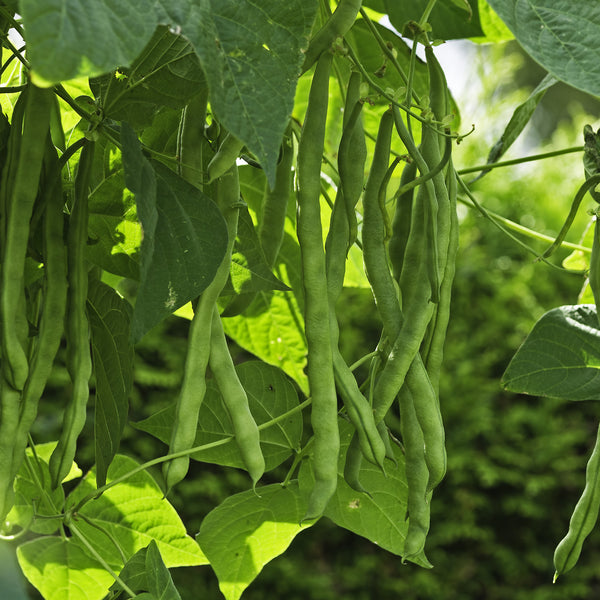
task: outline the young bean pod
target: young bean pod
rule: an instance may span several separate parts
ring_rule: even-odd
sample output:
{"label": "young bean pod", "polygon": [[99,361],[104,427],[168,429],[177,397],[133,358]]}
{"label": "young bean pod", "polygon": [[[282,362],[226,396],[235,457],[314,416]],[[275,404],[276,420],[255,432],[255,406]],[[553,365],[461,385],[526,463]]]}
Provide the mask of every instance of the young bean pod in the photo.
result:
{"label": "young bean pod", "polygon": [[223,175],[235,164],[239,154],[244,145],[243,143],[230,133],[228,133],[222,141],[216,153],[208,165],[207,170],[208,183],[211,183]]}
{"label": "young bean pod", "polygon": [[337,416],[337,400],[334,377],[329,318],[329,308],[325,258],[320,211],[320,184],[321,160],[324,142],[329,94],[329,73],[333,55],[326,51],[318,60],[309,95],[308,105],[298,149],[297,168],[297,229],[301,252],[301,263],[305,303],[305,328],[308,352],[307,373],[312,400],[311,419],[314,436],[312,461],[315,483],[309,495],[307,512],[302,520],[318,518],[322,515],[337,486],[337,467],[340,444]]}
{"label": "young bean pod", "polygon": [[583,543],[596,524],[600,507],[600,427],[599,425],[594,447],[586,468],[586,483],[583,493],[576,505],[570,520],[568,533],[558,545],[554,554],[554,563],[555,569],[554,582],[561,575],[572,569],[577,562],[580,555]]}

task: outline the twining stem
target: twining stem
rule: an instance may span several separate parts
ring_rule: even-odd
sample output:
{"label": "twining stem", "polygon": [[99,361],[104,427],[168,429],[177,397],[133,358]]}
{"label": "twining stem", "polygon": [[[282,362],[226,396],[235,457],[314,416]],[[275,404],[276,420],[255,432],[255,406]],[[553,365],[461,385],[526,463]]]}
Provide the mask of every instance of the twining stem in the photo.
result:
{"label": "twining stem", "polygon": [[[103,493],[114,486],[128,479],[138,473],[158,464],[181,457],[186,456],[226,444],[234,439],[234,435],[230,435],[219,440],[179,452],[166,455],[146,462],[140,465],[128,472],[102,486],[86,496],[69,511],[74,514],[80,511],[83,506],[88,502],[98,497]],[[266,429],[286,419],[292,415],[302,411],[311,404],[312,400],[309,398],[290,410],[270,420],[263,423],[258,426],[259,431]]]}
{"label": "twining stem", "polygon": [[558,150],[525,157],[480,165],[457,170],[457,175],[462,175],[491,169],[516,165],[563,155],[565,154],[583,152],[585,148],[582,146],[577,146]]}
{"label": "twining stem", "polygon": [[101,555],[97,552],[93,546],[79,530],[72,520],[68,525],[70,530],[83,544],[91,554],[100,564],[114,579],[129,596],[131,598],[136,598],[136,593],[132,590],[127,585],[114,571],[106,562]]}

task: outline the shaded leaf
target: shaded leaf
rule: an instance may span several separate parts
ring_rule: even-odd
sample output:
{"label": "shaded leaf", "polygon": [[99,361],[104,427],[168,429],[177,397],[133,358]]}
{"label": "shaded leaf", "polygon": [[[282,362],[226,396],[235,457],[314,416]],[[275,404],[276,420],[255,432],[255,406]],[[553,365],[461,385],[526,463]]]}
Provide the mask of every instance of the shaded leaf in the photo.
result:
{"label": "shaded leaf", "polygon": [[[274,367],[258,361],[249,361],[236,366],[236,370],[248,397],[250,410],[258,426],[291,410],[298,406],[298,398],[294,387],[282,371]],[[302,433],[302,416],[297,413],[277,424],[260,431],[260,438],[267,471],[273,469],[289,457],[293,451],[299,447]],[[200,411],[198,426],[194,446],[208,444],[234,435],[233,427],[217,386],[212,378],[207,383],[207,389]],[[133,425],[137,429],[147,432],[169,445],[175,416],[175,406],[170,406]],[[245,465],[236,444],[230,443],[192,454],[191,458],[199,461],[245,469]]]}
{"label": "shaded leaf", "polygon": [[[459,39],[484,35],[479,20],[479,9],[477,0],[469,0],[471,16],[464,6],[458,6],[454,0],[447,0],[443,2],[438,2],[433,9],[428,20],[432,28],[432,33],[435,38],[446,40],[453,39]],[[428,4],[428,0],[415,0],[411,2],[398,2],[394,0],[385,0],[386,11],[394,27],[401,33],[409,21],[419,21]]]}
{"label": "shaded leaf", "polygon": [[540,318],[522,345],[512,359],[502,378],[502,384],[508,391],[575,400],[600,400],[600,332],[595,305],[567,305],[549,311]]}
{"label": "shaded leaf", "polygon": [[158,162],[150,163],[142,154],[137,136],[128,125],[123,124],[122,136],[125,183],[136,195],[137,213],[143,229],[143,239],[141,247],[140,282],[131,330],[132,340],[137,341],[153,326],[201,293],[212,280],[224,256],[227,244],[227,230],[225,222],[216,204],[198,189]]}
{"label": "shaded leaf", "polygon": [[[153,539],[147,547],[140,550],[128,560],[119,576],[134,592],[149,592],[135,597],[142,598],[147,595],[148,599],[157,600],[182,600],[175,586],[170,574],[163,561],[156,543]],[[122,590],[116,581],[110,589],[116,592]]]}
{"label": "shaded leaf", "polygon": [[183,108],[189,99],[206,87],[206,82],[198,57],[189,41],[179,35],[175,35],[165,26],[159,27],[140,55],[129,67],[122,67],[117,71],[89,81],[92,91],[99,100],[105,116],[118,121],[126,121],[136,128],[149,125],[160,108],[164,106],[177,109]]}
{"label": "shaded leaf", "polygon": [[118,451],[122,433],[127,421],[130,394],[133,386],[134,349],[130,341],[131,306],[111,287],[98,281],[94,281],[89,284],[87,306],[87,311],[90,324],[91,341],[96,390],[94,429],[97,487],[105,485],[108,467]]}
{"label": "shaded leaf", "polygon": [[600,36],[600,4],[596,2],[574,2],[570,0],[489,0],[489,3],[512,32],[525,51],[546,70],[559,79],[572,86],[594,95],[600,95],[600,50],[597,41]]}

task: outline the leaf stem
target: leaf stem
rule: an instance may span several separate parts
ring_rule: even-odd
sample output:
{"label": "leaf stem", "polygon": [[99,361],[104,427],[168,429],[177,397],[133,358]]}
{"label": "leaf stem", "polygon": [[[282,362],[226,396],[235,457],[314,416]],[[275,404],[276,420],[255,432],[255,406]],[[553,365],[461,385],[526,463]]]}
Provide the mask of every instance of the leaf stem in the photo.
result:
{"label": "leaf stem", "polygon": [[132,590],[127,585],[106,562],[79,530],[72,520],[67,525],[72,533],[79,539],[86,548],[99,563],[114,579],[129,596],[131,598],[136,598],[136,593]]}

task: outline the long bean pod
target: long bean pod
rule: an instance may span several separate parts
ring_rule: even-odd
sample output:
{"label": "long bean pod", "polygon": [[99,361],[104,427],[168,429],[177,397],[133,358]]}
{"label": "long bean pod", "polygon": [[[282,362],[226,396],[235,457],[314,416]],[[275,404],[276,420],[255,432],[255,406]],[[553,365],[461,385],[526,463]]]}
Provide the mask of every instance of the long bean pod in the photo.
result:
{"label": "long bean pod", "polygon": [[44,289],[42,310],[38,328],[39,332],[33,353],[29,374],[22,396],[19,423],[15,447],[14,472],[18,469],[26,447],[28,432],[37,415],[38,402],[43,392],[62,338],[67,296],[67,257],[63,237],[64,223],[62,183],[60,169],[54,147],[48,143],[45,164],[45,192],[47,199],[43,216],[43,229]]}
{"label": "long bean pod", "polygon": [[92,372],[89,324],[86,309],[88,286],[88,272],[85,254],[88,235],[88,203],[89,185],[95,147],[95,142],[87,142],[82,149],[74,186],[74,197],[70,217],[67,243],[68,279],[67,314],[65,330],[67,342],[67,367],[72,383],[72,394],[64,414],[62,431],[57,444],[50,458],[49,465],[52,488],[58,487],[71,468],[75,456],[77,440],[85,424],[87,403],[89,399],[89,382]]}
{"label": "long bean pod", "polygon": [[314,436],[312,461],[315,483],[309,495],[307,511],[303,520],[317,518],[322,515],[337,486],[337,466],[340,443],[337,419],[337,402],[333,366],[325,256],[323,245],[320,209],[320,183],[321,159],[324,143],[329,93],[329,73],[333,55],[326,51],[318,60],[310,90],[307,110],[298,147],[297,171],[297,229],[301,252],[302,274],[305,302],[305,325],[308,353],[307,373],[312,400],[311,419]]}
{"label": "long bean pod", "polygon": [[574,567],[580,555],[583,543],[596,524],[600,507],[600,427],[599,425],[594,447],[586,468],[586,483],[582,494],[574,509],[570,520],[568,533],[558,545],[554,554],[554,563],[555,569],[554,582],[561,575]]}
{"label": "long bean pod", "polygon": [[216,304],[213,309],[210,339],[210,357],[209,362],[212,373],[219,389],[225,406],[231,418],[236,441],[242,457],[253,483],[254,488],[265,471],[265,463],[260,444],[259,430],[249,408],[247,395],[237,375],[228,347],[220,316]]}
{"label": "long bean pod", "polygon": [[[214,307],[229,275],[232,252],[237,230],[240,194],[237,166],[234,164],[216,183],[216,193],[217,203],[227,224],[228,242],[226,253],[213,280],[200,296],[196,304],[188,338],[188,346],[184,369],[184,375],[176,406],[175,420],[171,434],[169,449],[170,454],[183,451],[193,447],[197,429],[199,411],[206,393],[206,369],[210,358],[211,332]],[[163,469],[167,492],[184,478],[189,468],[189,456],[184,456],[165,463]]]}
{"label": "long bean pod", "polygon": [[[22,300],[25,262],[29,233],[29,224],[38,190],[38,186],[49,129],[53,92],[47,89],[42,89],[30,84],[26,92],[21,141],[18,145],[18,156],[12,186],[5,200],[6,223],[5,227],[0,286],[0,327],[2,331],[2,354],[6,369],[5,374],[11,386],[18,390],[23,390],[29,369],[27,355],[18,330],[19,324],[23,319],[25,308]],[[20,135],[20,131],[15,130],[13,135]]]}

